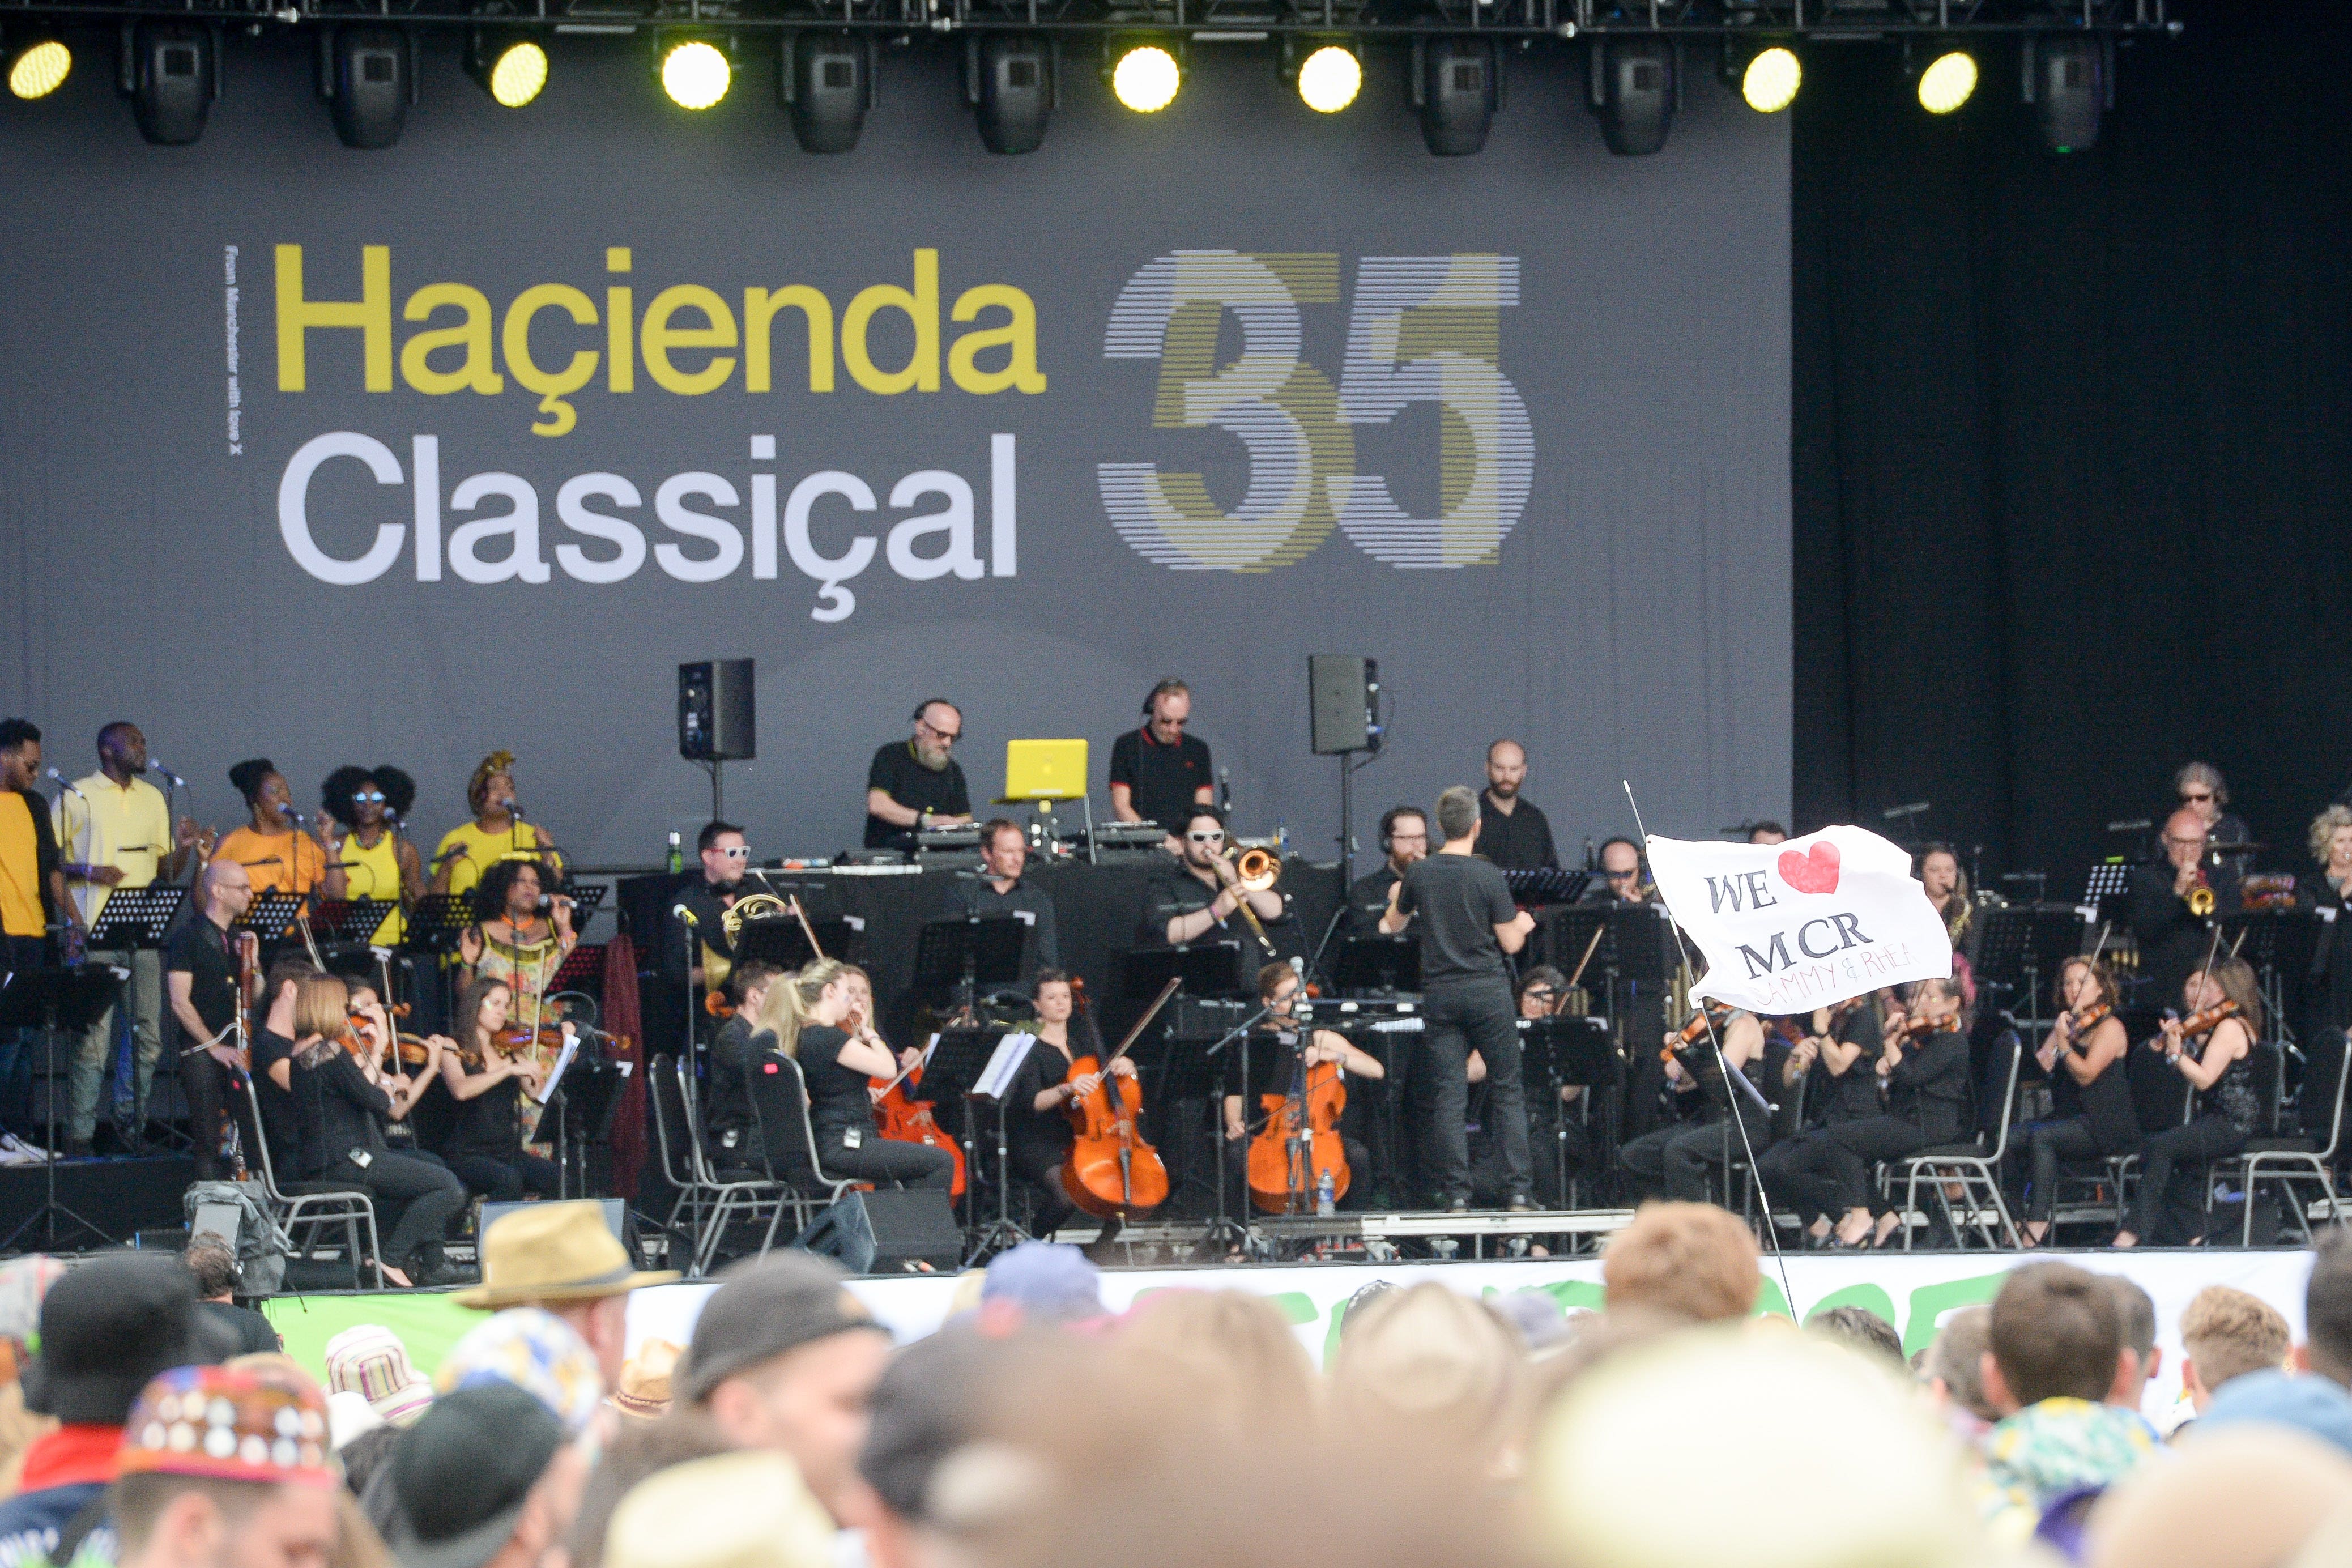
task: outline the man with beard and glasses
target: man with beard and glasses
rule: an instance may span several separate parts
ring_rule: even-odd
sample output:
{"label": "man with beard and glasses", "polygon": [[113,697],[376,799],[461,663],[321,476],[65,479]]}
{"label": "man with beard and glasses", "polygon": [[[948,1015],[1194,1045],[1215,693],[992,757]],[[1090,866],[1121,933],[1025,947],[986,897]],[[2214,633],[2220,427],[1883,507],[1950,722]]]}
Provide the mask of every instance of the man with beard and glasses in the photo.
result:
{"label": "man with beard and glasses", "polygon": [[869,767],[864,847],[913,851],[919,831],[938,826],[968,824],[972,820],[965,776],[950,752],[963,733],[963,715],[952,702],[936,697],[919,704],[912,716],[914,731],[908,740],[887,743],[877,750]]}

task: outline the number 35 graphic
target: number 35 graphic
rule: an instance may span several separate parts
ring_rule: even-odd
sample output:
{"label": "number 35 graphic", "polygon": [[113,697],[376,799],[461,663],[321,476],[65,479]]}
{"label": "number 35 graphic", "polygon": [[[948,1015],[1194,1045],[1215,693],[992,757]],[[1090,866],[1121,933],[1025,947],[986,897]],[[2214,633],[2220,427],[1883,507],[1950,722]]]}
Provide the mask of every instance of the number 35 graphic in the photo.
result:
{"label": "number 35 graphic", "polygon": [[[1151,418],[1154,428],[1219,428],[1239,438],[1248,457],[1248,486],[1234,511],[1220,510],[1199,473],[1162,471],[1150,461],[1097,464],[1098,487],[1113,527],[1139,553],[1171,569],[1261,572],[1296,561],[1320,543],[1334,525],[1371,557],[1399,568],[1494,564],[1531,490],[1534,444],[1525,403],[1499,368],[1499,310],[1518,304],[1518,258],[1489,255],[1363,258],[1360,260],[1339,387],[1301,360],[1300,306],[1339,303],[1339,257],[1328,254],[1271,255],[1210,250],[1176,252],[1150,261],[1123,286],[1105,331],[1106,358],[1160,362]],[[1383,476],[1358,472],[1351,426],[1388,423],[1414,402],[1439,405],[1439,516],[1412,518],[1396,502]],[[1243,349],[1233,363],[1216,365],[1218,333],[1226,310],[1239,321]]]}

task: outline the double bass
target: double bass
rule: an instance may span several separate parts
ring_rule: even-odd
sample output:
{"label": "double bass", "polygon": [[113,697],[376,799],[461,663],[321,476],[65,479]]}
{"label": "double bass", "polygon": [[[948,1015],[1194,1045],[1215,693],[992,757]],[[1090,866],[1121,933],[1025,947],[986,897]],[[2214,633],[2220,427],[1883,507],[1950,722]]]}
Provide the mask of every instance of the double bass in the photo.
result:
{"label": "double bass", "polygon": [[1338,1062],[1307,1063],[1315,1032],[1303,1027],[1287,1092],[1262,1095],[1265,1123],[1250,1143],[1246,1164],[1248,1187],[1254,1205],[1266,1213],[1306,1212],[1318,1203],[1321,1182],[1328,1175],[1335,1199],[1348,1194],[1352,1177],[1337,1125],[1348,1100]]}
{"label": "double bass", "polygon": [[1099,1219],[1136,1217],[1160,1206],[1169,1197],[1169,1179],[1160,1154],[1137,1130],[1143,1108],[1138,1088],[1109,1069],[1127,1053],[1181,983],[1172,977],[1108,1058],[1100,1063],[1091,1055],[1075,1058],[1063,1080],[1071,1083],[1093,1074],[1097,1080],[1092,1090],[1075,1098],[1066,1110],[1075,1128],[1074,1142],[1060,1170],[1066,1194],[1076,1207]]}

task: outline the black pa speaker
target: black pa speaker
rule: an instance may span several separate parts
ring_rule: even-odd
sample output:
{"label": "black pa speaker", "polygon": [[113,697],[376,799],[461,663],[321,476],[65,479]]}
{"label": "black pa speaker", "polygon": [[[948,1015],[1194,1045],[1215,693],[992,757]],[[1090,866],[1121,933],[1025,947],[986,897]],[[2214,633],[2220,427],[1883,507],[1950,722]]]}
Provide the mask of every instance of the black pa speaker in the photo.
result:
{"label": "black pa speaker", "polygon": [[908,1262],[922,1261],[944,1271],[961,1262],[962,1240],[947,1193],[937,1189],[884,1189],[868,1192],[852,1191],[824,1211],[791,1245],[835,1259],[852,1274],[898,1272]]}
{"label": "black pa speaker", "polygon": [[748,658],[682,663],[678,668],[678,745],[681,757],[694,761],[751,760],[756,757],[754,689],[754,660]]}
{"label": "black pa speaker", "polygon": [[1311,749],[1315,754],[1339,754],[1380,749],[1381,730],[1374,711],[1378,690],[1378,662],[1360,656],[1316,656],[1309,657]]}

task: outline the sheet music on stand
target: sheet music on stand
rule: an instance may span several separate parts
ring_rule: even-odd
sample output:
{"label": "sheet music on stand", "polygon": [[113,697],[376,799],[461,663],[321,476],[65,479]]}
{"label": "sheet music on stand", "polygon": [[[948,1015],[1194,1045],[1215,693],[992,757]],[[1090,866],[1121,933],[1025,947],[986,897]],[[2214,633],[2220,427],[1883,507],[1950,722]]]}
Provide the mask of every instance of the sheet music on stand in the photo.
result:
{"label": "sheet music on stand", "polygon": [[1567,870],[1554,867],[1507,869],[1502,873],[1515,900],[1522,904],[1574,904],[1581,899],[1591,879],[1591,874],[1581,869]]}
{"label": "sheet music on stand", "polygon": [[972,1086],[972,1093],[1000,1101],[1037,1039],[1034,1034],[1015,1030],[1003,1036]]}
{"label": "sheet music on stand", "polygon": [[265,945],[299,940],[300,932],[296,928],[297,920],[306,911],[309,896],[275,889],[255,896],[245,913],[235,922],[235,927],[253,931]]}
{"label": "sheet music on stand", "polygon": [[92,950],[116,950],[158,946],[187,897],[188,889],[181,885],[152,884],[140,889],[115,888],[109,894],[89,936],[87,946]]}
{"label": "sheet music on stand", "polygon": [[543,1106],[550,1103],[562,1087],[567,1073],[579,1052],[582,1037],[575,1032],[566,1029],[563,1044],[538,1095],[533,1097],[536,1102]]}

